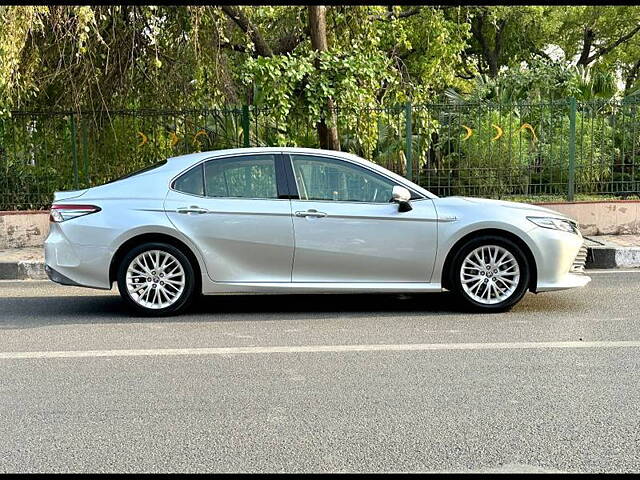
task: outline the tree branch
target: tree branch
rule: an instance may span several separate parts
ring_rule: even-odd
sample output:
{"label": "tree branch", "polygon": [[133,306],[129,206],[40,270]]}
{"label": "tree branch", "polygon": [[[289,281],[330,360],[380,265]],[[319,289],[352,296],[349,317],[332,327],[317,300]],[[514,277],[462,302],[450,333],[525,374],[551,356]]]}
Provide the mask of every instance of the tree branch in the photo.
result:
{"label": "tree branch", "polygon": [[411,9],[400,12],[396,14],[391,10],[387,12],[383,15],[370,15],[369,19],[373,21],[381,20],[388,20],[394,18],[398,19],[401,18],[406,18],[418,14],[422,11],[422,6],[416,6]]}
{"label": "tree branch", "polygon": [[614,49],[621,44],[629,40],[640,31],[640,23],[635,28],[614,42],[604,47],[599,48],[594,54],[587,58],[585,66],[593,61],[598,58],[608,53]]}
{"label": "tree branch", "polygon": [[256,53],[258,56],[269,57],[273,55],[272,51],[258,31],[251,23],[242,10],[238,7],[231,5],[224,5],[220,7],[228,17],[235,22],[238,27],[246,34],[250,37],[256,48]]}
{"label": "tree branch", "polygon": [[230,50],[242,53],[248,53],[247,47],[243,45],[236,44],[232,44],[229,42],[220,42],[219,45],[220,48],[224,48]]}
{"label": "tree branch", "polygon": [[539,49],[537,49],[533,51],[533,54],[537,55],[548,60],[552,60],[550,56],[546,53],[543,51]]}
{"label": "tree branch", "polygon": [[292,52],[295,48],[307,38],[302,32],[298,34],[292,34],[286,35],[279,39],[277,43],[277,47],[273,49],[273,54],[280,55]]}

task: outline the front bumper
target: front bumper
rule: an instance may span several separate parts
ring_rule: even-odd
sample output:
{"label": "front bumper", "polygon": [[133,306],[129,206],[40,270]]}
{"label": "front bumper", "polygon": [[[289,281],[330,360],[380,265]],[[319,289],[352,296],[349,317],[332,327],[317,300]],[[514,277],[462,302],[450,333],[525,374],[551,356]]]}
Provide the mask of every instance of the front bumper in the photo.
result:
{"label": "front bumper", "polygon": [[572,288],[583,287],[592,279],[583,273],[583,266],[586,259],[586,251],[583,238],[580,234],[576,234],[539,227],[528,232],[535,246],[534,252],[537,268],[537,279],[536,292],[552,291]]}
{"label": "front bumper", "polygon": [[568,273],[562,278],[553,282],[538,282],[536,291],[539,292],[554,291],[566,289],[582,287],[586,285],[591,281],[591,277],[584,274],[572,273]]}

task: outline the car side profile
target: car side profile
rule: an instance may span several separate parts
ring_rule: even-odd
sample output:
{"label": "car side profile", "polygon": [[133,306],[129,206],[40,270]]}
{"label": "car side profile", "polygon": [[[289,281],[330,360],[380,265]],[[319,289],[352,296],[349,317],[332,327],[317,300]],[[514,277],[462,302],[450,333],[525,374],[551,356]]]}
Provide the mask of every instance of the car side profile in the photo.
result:
{"label": "car side profile", "polygon": [[510,309],[529,291],[541,292],[585,286],[591,279],[583,273],[587,253],[576,222],[554,211],[533,205],[485,199],[458,197],[441,198],[402,177],[362,158],[344,152],[299,148],[246,148],[197,153],[171,158],[113,182],[83,190],[55,193],[50,216],[50,230],[45,243],[45,270],[53,282],[109,290],[115,281],[124,300],[138,312],[150,315],[173,315],[185,309],[196,294],[261,293],[454,292],[466,306],[478,311],[496,312]]}

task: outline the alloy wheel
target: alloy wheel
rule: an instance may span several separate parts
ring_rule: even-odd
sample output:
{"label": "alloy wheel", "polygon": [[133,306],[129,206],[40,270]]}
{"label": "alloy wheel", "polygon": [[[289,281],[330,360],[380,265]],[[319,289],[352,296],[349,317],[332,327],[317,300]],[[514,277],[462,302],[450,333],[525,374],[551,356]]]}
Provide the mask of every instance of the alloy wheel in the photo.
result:
{"label": "alloy wheel", "polygon": [[479,303],[487,305],[498,304],[510,298],[517,289],[520,279],[520,270],[518,262],[513,254],[505,248],[497,245],[485,245],[474,249],[464,258],[460,271],[460,279],[463,290],[470,298]]}
{"label": "alloy wheel", "polygon": [[184,291],[186,279],[183,267],[179,261],[170,253],[160,250],[148,250],[136,256],[130,263],[126,272],[126,287],[131,298],[140,306],[151,309],[162,309],[173,305],[180,297]]}

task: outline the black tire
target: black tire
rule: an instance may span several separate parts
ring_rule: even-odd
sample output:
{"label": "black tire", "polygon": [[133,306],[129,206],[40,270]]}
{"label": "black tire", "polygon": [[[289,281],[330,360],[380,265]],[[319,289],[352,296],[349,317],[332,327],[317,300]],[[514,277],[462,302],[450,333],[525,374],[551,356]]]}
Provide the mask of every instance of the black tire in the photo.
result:
{"label": "black tire", "polygon": [[[117,283],[120,294],[129,307],[138,313],[145,316],[161,316],[174,315],[184,311],[191,303],[195,295],[197,282],[195,271],[190,261],[182,251],[172,245],[158,242],[148,242],[135,247],[124,256],[118,268],[117,275]],[[137,256],[146,251],[159,250],[169,253],[181,264],[184,272],[185,282],[184,289],[177,299],[170,305],[166,307],[157,309],[149,308],[140,305],[130,296],[126,284],[126,276],[127,270],[130,264]]]}
{"label": "black tire", "polygon": [[[512,241],[504,237],[493,235],[484,235],[470,240],[463,245],[456,254],[451,264],[451,268],[449,272],[449,284],[452,290],[463,302],[467,310],[478,312],[496,313],[508,311],[522,299],[528,289],[530,280],[530,267],[522,248]],[[520,272],[520,277],[517,286],[511,295],[500,303],[490,304],[480,303],[467,294],[462,285],[460,274],[463,262],[467,255],[477,248],[492,245],[499,246],[509,251],[513,256],[518,264]]]}

